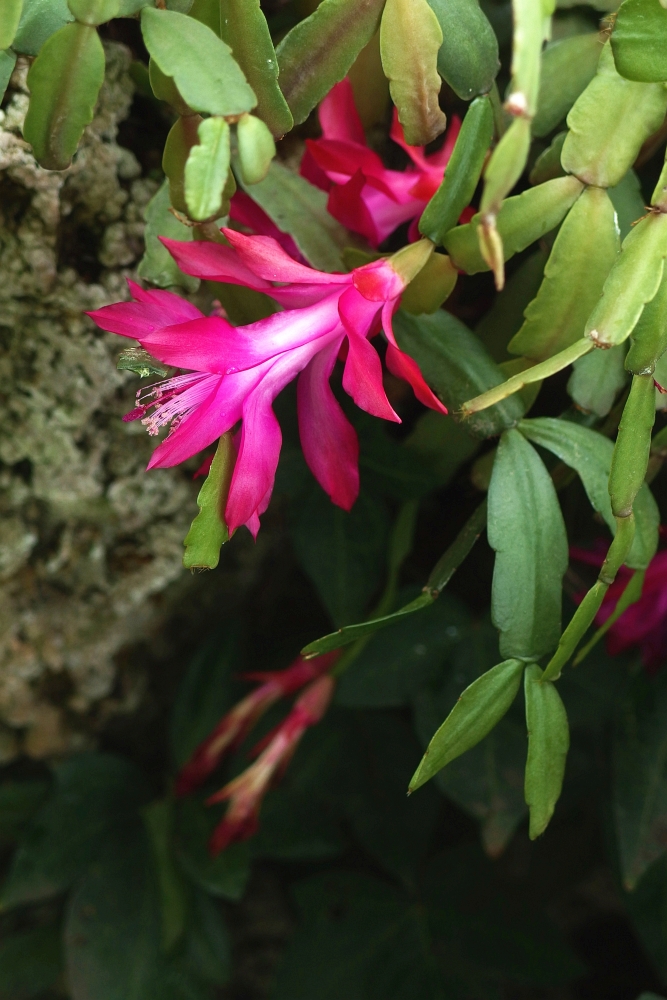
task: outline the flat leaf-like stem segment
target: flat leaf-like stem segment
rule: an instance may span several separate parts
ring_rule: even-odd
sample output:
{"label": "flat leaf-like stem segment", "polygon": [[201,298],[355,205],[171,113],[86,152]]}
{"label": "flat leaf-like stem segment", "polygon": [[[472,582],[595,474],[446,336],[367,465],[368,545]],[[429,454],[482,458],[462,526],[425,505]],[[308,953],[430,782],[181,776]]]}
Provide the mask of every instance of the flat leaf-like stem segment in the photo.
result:
{"label": "flat leaf-like stem segment", "polygon": [[191,148],[185,166],[184,177],[185,197],[189,215],[193,220],[202,221],[211,218],[215,218],[220,214],[223,200],[223,191],[226,183],[230,165],[230,127],[222,117],[209,117],[199,123],[198,132],[199,143]]}
{"label": "flat leaf-like stem segment", "polygon": [[185,549],[183,564],[187,569],[204,568],[213,569],[218,565],[221,546],[229,539],[229,532],[223,516],[235,462],[235,454],[231,431],[221,437],[207,477],[197,497],[197,504],[200,509],[199,513],[195,518],[184,541]]}
{"label": "flat leaf-like stem segment", "polygon": [[336,83],[344,78],[361,50],[371,39],[378,29],[385,0],[322,0],[313,13],[290,30],[276,50],[280,71],[280,84],[296,124],[300,124]]}
{"label": "flat leaf-like stem segment", "polygon": [[493,468],[489,490],[488,540],[496,555],[493,578],[491,611],[493,623],[500,630],[499,647],[502,656],[537,660],[556,646],[561,632],[561,601],[562,579],[568,564],[567,536],[553,482],[536,451],[518,430],[508,430],[502,435]]}
{"label": "flat leaf-like stem segment", "polygon": [[626,0],[621,5],[614,22],[614,28],[611,38],[611,46],[618,72],[628,80],[646,82],[662,82],[667,80],[667,10],[659,3],[655,3],[651,0]]}
{"label": "flat leaf-like stem segment", "polygon": [[233,56],[230,47],[207,26],[192,18],[178,12],[145,7],[141,14],[141,24],[144,41],[151,56],[165,75],[172,77],[182,97],[193,110],[207,114],[233,117],[250,111],[257,105],[257,98]]}
{"label": "flat leaf-like stem segment", "polygon": [[[557,227],[583,190],[583,185],[575,177],[563,177],[551,180],[504,201],[496,218],[496,226],[503,243],[503,256],[505,261]],[[455,266],[469,274],[473,274],[491,269],[480,250],[477,232],[482,216],[477,213],[469,223],[451,230],[444,239],[444,245]]]}
{"label": "flat leaf-like stem segment", "polygon": [[500,67],[498,56],[498,43],[496,35],[486,15],[481,9],[477,0],[428,0],[438,20],[442,31],[443,40],[438,55],[437,67],[439,73],[460,98],[467,101],[479,95],[488,94]]}
{"label": "flat leaf-like stem segment", "polygon": [[5,50],[9,48],[13,41],[20,21],[23,3],[22,0],[0,0],[0,50]]}
{"label": "flat leaf-like stem segment", "polygon": [[86,126],[92,121],[96,102],[104,77],[105,60],[103,48],[95,28],[75,23],[66,25],[49,38],[42,47],[28,74],[28,84],[31,94],[30,103],[23,130],[24,138],[31,143],[35,157],[41,166],[54,170],[62,170],[68,167]]}
{"label": "flat leaf-like stem segment", "polygon": [[519,659],[508,659],[489,670],[466,688],[450,713],[434,735],[409,785],[409,793],[413,792],[424,784],[449,763],[479,743],[495,726],[510,708],[518,691],[525,664]]}
{"label": "flat leaf-like stem segment", "polygon": [[529,832],[530,839],[535,839],[543,833],[550,820],[561,792],[569,743],[569,728],[565,708],[554,683],[542,679],[542,671],[535,663],[526,668],[524,682],[528,736],[528,753],[525,775],[525,798],[530,811]]}
{"label": "flat leaf-like stem segment", "polygon": [[425,145],[442,133],[446,126],[446,117],[440,108],[438,98],[441,82],[436,66],[438,52],[443,40],[443,35],[437,18],[426,0],[387,0],[381,22],[380,41],[383,70],[389,80],[392,99],[398,111],[399,120],[403,126],[406,143],[413,145]]}
{"label": "flat leaf-like stem segment", "polygon": [[305,658],[311,658],[344,646],[359,639],[366,637],[406,616],[432,604],[470,552],[485,526],[487,514],[486,500],[480,505],[453,542],[435,566],[429,578],[422,594],[396,612],[353,625],[346,626],[305,646],[301,652]]}
{"label": "flat leaf-like stem segment", "polygon": [[562,39],[548,46],[542,54],[540,85],[536,114],[532,122],[532,133],[539,137],[545,137],[564,120],[574,103],[595,75],[603,44],[597,31]]}

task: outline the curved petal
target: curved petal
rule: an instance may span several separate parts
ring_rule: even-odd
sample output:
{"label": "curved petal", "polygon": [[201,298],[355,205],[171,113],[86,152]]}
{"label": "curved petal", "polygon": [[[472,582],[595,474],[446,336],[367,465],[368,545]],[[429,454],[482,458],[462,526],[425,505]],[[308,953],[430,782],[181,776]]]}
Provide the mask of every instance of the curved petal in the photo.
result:
{"label": "curved petal", "polygon": [[202,313],[192,304],[174,293],[166,291],[146,291],[130,281],[130,289],[136,301],[117,303],[86,313],[101,329],[138,340],[149,333],[167,326],[203,317]]}
{"label": "curved petal", "polygon": [[373,247],[377,247],[383,238],[378,230],[374,216],[369,210],[365,200],[362,196],[366,185],[366,180],[361,170],[358,170],[347,183],[340,185],[335,185],[330,189],[327,205],[328,212],[345,227],[364,236]]}
{"label": "curved petal", "polygon": [[245,192],[237,189],[230,202],[230,219],[248,227],[257,234],[272,237],[281,245],[286,252],[296,260],[305,263],[292,236],[280,230],[263,209]]}
{"label": "curved petal", "polygon": [[385,302],[389,300],[395,302],[406,287],[406,283],[387,260],[380,259],[355,269],[352,273],[354,286],[361,294],[365,298],[373,302]]}
{"label": "curved petal", "polygon": [[253,273],[268,281],[314,284],[337,284],[349,282],[349,276],[344,274],[332,274],[318,271],[305,265],[300,264],[290,257],[273,238],[262,236],[248,236],[227,228],[222,231],[243,262]]}
{"label": "curved petal", "polygon": [[232,247],[217,243],[199,240],[184,242],[161,237],[161,240],[183,272],[205,279],[243,285],[262,291],[270,291],[272,286],[244,264]]}
{"label": "curved petal", "polygon": [[361,294],[355,287],[350,287],[340,297],[338,303],[338,312],[343,325],[347,332],[366,338],[379,331],[380,327],[373,329],[380,314],[380,303],[366,299]]}
{"label": "curved petal", "polygon": [[389,342],[385,358],[388,369],[396,376],[406,381],[410,384],[417,399],[426,406],[444,414],[448,413],[446,408],[427,385],[416,361],[398,347],[393,330],[392,317],[397,304],[395,301],[385,303],[382,313],[382,320],[383,328]]}
{"label": "curved petal", "polygon": [[365,147],[366,141],[363,126],[357,111],[352,86],[347,76],[331,89],[319,106],[318,113],[323,134],[326,139],[333,139],[357,143]]}
{"label": "curved petal", "polygon": [[185,323],[159,329],[140,339],[143,346],[156,358],[166,364],[177,367],[218,374],[226,374],[229,367],[228,356],[230,347],[239,337],[236,330],[244,328],[235,328],[226,320],[217,316],[201,317],[201,318]]}
{"label": "curved petal", "polygon": [[384,175],[388,172],[379,156],[367,147],[348,142],[327,139],[307,140],[307,148],[314,161],[327,175],[331,180],[340,183],[339,179],[352,177],[359,169],[364,174],[377,178],[378,182],[384,187]]}
{"label": "curved petal", "polygon": [[382,364],[374,347],[365,339],[355,334],[348,334],[348,350],[343,377],[343,387],[361,409],[377,417],[394,422],[401,422],[400,418],[395,412],[387,399],[382,380]]}
{"label": "curved petal", "polygon": [[358,441],[355,431],[346,418],[330,387],[329,380],[342,338],[334,341],[314,357],[300,374],[297,385],[297,402],[300,437],[305,459],[316,479],[334,503],[345,510],[350,510],[359,493]]}
{"label": "curved petal", "polygon": [[273,488],[281,447],[282,437],[279,424],[272,408],[272,397],[261,387],[246,399],[243,409],[243,420],[239,448],[225,512],[225,517],[230,533],[243,524],[249,523],[258,528],[259,507],[263,504],[265,510]]}

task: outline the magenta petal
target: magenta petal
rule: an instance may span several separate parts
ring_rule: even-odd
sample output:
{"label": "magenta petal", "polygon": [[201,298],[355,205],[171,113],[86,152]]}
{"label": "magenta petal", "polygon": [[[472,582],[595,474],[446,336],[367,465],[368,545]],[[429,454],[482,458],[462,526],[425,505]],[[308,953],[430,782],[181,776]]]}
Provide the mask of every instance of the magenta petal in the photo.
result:
{"label": "magenta petal", "polygon": [[394,106],[393,112],[392,125],[390,131],[390,138],[405,151],[419,169],[427,169],[427,163],[424,151],[424,147],[417,147],[406,144],[403,128],[398,118],[398,112]]}
{"label": "magenta petal", "polygon": [[298,263],[284,251],[282,247],[272,238],[263,236],[247,236],[230,229],[223,229],[222,231],[245,265],[251,269],[253,273],[266,280],[272,281],[314,284],[319,283],[332,284],[349,283],[349,275],[325,273]]}
{"label": "magenta petal", "polygon": [[280,428],[271,405],[272,398],[262,386],[249,395],[244,403],[242,431],[237,459],[232,479],[225,515],[230,533],[249,521],[253,526],[263,504],[266,509],[272,490],[280,452],[282,438]]}
{"label": "magenta petal", "polygon": [[[210,373],[225,374],[230,365],[229,356],[234,344],[241,338],[234,327],[221,317],[211,316],[201,318],[185,323],[159,329],[141,339],[142,345],[155,357],[164,363],[172,366]],[[237,370],[242,366],[236,366]]]}
{"label": "magenta petal", "polygon": [[188,301],[173,293],[164,291],[154,291],[146,292],[131,282],[131,290],[139,301],[117,303],[86,313],[99,327],[107,331],[139,340],[149,333],[162,327],[203,317],[202,313]]}
{"label": "magenta petal", "polygon": [[387,399],[383,384],[381,361],[374,347],[365,339],[354,333],[349,333],[348,338],[349,347],[343,377],[343,387],[359,407],[369,413],[380,418],[395,422],[401,422]]}
{"label": "magenta petal", "polygon": [[354,286],[367,300],[375,302],[385,302],[389,300],[396,301],[405,288],[405,282],[386,260],[380,259],[356,269],[352,273]]}
{"label": "magenta petal", "polygon": [[262,291],[270,290],[270,284],[247,267],[232,248],[221,244],[201,240],[186,242],[160,238],[183,272],[205,279],[244,285]]}
{"label": "magenta petal", "polygon": [[356,433],[346,418],[331,389],[329,380],[341,342],[337,339],[314,357],[300,375],[297,386],[297,398],[300,435],[304,456],[315,477],[334,503],[345,510],[350,510],[359,493],[358,444]]}
{"label": "magenta petal", "polygon": [[330,139],[354,142],[366,146],[366,140],[363,127],[356,108],[353,90],[349,80],[346,76],[342,81],[336,84],[320,104],[318,114],[324,137]]}
{"label": "magenta petal", "polygon": [[373,247],[377,247],[382,238],[379,232],[372,214],[368,209],[362,196],[366,185],[366,179],[360,169],[351,178],[347,183],[333,186],[330,191],[327,206],[329,213],[343,225],[347,228],[364,236]]}
{"label": "magenta petal", "polygon": [[273,237],[295,260],[306,263],[292,237],[278,228],[263,209],[247,194],[241,190],[237,190],[231,200],[230,207],[230,219],[245,225],[256,234]]}
{"label": "magenta petal", "polygon": [[447,409],[427,385],[416,362],[411,357],[392,345],[388,343],[386,355],[387,368],[396,376],[406,381],[410,384],[417,399],[426,406],[443,414],[447,414]]}
{"label": "magenta petal", "polygon": [[338,313],[346,331],[366,338],[374,332],[379,332],[379,325],[376,330],[372,330],[380,314],[380,303],[366,299],[359,293],[354,286],[345,290],[338,300]]}

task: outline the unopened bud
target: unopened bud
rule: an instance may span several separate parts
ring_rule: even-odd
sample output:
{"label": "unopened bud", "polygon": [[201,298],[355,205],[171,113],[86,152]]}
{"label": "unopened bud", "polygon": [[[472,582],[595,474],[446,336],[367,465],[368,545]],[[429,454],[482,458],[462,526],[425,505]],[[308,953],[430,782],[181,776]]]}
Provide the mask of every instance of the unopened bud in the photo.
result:
{"label": "unopened bud", "polygon": [[245,114],[238,120],[237,131],[239,156],[243,181],[250,185],[262,181],[267,175],[271,162],[275,155],[276,149],[274,139],[265,123],[260,119],[250,114]]}

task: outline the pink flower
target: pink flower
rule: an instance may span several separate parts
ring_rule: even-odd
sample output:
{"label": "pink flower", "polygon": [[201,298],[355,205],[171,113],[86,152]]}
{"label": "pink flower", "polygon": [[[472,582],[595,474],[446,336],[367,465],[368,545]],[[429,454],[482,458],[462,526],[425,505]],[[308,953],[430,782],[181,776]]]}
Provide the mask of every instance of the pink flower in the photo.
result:
{"label": "pink flower", "polygon": [[[610,629],[607,640],[607,650],[612,655],[616,655],[634,646],[641,648],[643,663],[653,672],[667,660],[667,550],[662,550],[655,555],[647,569],[641,597],[636,603],[627,608]],[[595,622],[598,626],[602,625],[612,614],[632,572],[624,567],[619,572],[616,579],[607,592]],[[572,549],[572,554],[579,560],[600,567],[604,559],[604,552],[594,550]]]}
{"label": "pink flower", "polygon": [[196,749],[191,757],[178,774],[174,792],[179,796],[188,794],[204,782],[219,765],[226,754],[240,745],[259,719],[276,701],[292,693],[331,668],[339,655],[337,651],[306,661],[299,657],[287,670],[247,674],[246,679],[264,681],[261,685],[245,697],[225,715],[215,729]]}
{"label": "pink flower", "polygon": [[407,146],[395,109],[390,136],[410,157],[412,164],[405,172],[385,168],[379,156],[368,147],[361,122],[358,115],[350,82],[347,77],[333,88],[320,105],[319,115],[323,138],[315,140],[306,140],[306,150],[300,169],[301,174],[312,183],[329,193],[328,211],[350,230],[361,234],[376,248],[402,223],[412,221],[409,236],[412,241],[418,238],[417,222],[426,205],[441,183],[461,125],[460,120],[454,116],[443,146],[437,152],[426,157],[423,147]]}
{"label": "pink flower", "polygon": [[330,676],[323,676],[311,683],[297,700],[288,716],[271,737],[254,763],[217,793],[209,798],[207,804],[230,800],[230,804],[225,816],[212,835],[209,848],[214,856],[233,842],[247,838],[257,831],[259,813],[264,796],[274,782],[285,770],[304,732],[319,721],[327,710],[334,690],[335,680]]}
{"label": "pink flower", "polygon": [[231,246],[196,241],[189,243],[163,241],[183,270],[203,278],[247,286],[271,296],[285,309],[266,318],[236,329],[221,315],[204,316],[195,306],[167,291],[145,291],[130,282],[134,302],[117,303],[88,314],[104,329],[134,339],[163,363],[191,371],[149,387],[127,419],[142,419],[152,435],[168,424],[172,430],[152,455],[148,468],[175,466],[201,451],[242,421],[237,440],[237,456],[225,512],[230,533],[245,523],[255,537],[271,496],[281,445],[281,431],[271,405],[278,393],[298,375],[297,400],[300,433],[304,456],[317,480],[337,505],[349,511],[358,494],[358,440],[328,384],[337,357],[344,360],[343,387],[361,409],[384,419],[400,422],[383,389],[381,360],[368,340],[383,328],[387,338],[386,363],[391,372],[409,382],[420,402],[445,414],[446,409],[428,388],[415,361],[398,348],[392,329],[392,315],[409,280],[423,264],[433,246],[425,241],[406,248],[390,260],[380,259],[346,274],[326,274],[294,261],[273,238],[243,235],[225,228],[224,233]]}

